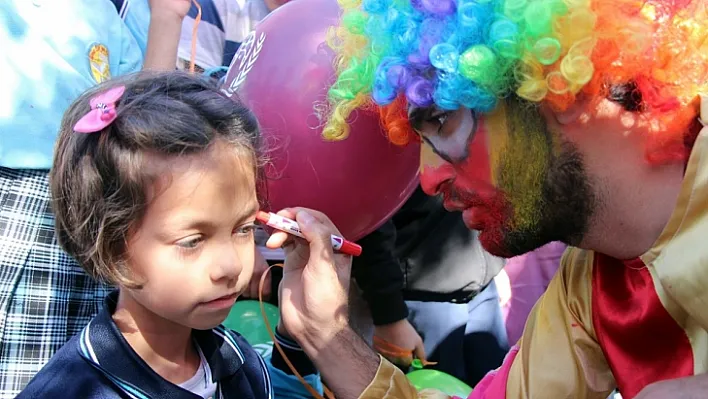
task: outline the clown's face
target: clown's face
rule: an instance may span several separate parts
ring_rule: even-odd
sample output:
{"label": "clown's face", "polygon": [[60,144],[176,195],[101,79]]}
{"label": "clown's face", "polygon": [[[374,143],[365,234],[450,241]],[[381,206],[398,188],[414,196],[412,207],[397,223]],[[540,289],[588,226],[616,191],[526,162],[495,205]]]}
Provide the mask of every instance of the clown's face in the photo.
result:
{"label": "clown's face", "polygon": [[446,209],[463,211],[463,217],[467,227],[480,231],[480,241],[489,252],[498,256],[511,257],[533,250],[549,242],[559,240],[577,246],[586,231],[594,205],[592,194],[581,157],[573,145],[550,132],[538,110],[532,105],[509,99],[492,114],[479,115],[468,109],[445,112],[435,108],[411,109],[409,115],[413,127],[424,139],[421,154],[421,185],[428,195],[443,194]]}

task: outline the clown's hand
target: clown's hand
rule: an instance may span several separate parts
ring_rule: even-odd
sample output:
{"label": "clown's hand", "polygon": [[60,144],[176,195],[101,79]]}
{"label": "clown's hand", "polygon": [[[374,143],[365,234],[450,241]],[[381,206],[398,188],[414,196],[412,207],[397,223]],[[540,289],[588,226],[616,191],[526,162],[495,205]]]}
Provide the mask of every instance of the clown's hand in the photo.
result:
{"label": "clown's hand", "polygon": [[341,235],[328,217],[319,212],[303,208],[290,208],[277,213],[298,222],[305,239],[296,238],[278,230],[271,236],[266,245],[270,248],[284,247],[286,256],[279,297],[282,327],[303,347],[310,357],[317,356],[322,348],[328,345],[340,333],[348,329],[348,294],[350,282],[351,257],[333,252],[331,234]]}

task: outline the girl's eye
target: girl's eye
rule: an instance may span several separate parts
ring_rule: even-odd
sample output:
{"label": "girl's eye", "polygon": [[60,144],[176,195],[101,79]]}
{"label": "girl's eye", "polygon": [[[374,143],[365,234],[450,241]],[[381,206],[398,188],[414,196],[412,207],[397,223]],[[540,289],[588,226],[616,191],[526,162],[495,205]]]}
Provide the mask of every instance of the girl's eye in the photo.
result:
{"label": "girl's eye", "polygon": [[196,249],[203,240],[203,236],[195,236],[197,237],[192,237],[178,241],[176,244],[180,247],[186,249]]}
{"label": "girl's eye", "polygon": [[235,234],[239,235],[240,236],[250,236],[255,230],[256,226],[254,223],[250,223],[239,227],[235,230]]}

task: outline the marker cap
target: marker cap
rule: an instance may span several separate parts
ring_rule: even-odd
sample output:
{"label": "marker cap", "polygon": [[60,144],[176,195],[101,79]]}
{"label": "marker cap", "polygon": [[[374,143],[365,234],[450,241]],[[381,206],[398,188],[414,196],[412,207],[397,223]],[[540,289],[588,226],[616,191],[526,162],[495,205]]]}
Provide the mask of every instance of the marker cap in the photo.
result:
{"label": "marker cap", "polygon": [[357,256],[361,255],[362,251],[362,247],[359,245],[346,240],[344,240],[342,244],[341,252],[345,253],[350,254],[353,256]]}

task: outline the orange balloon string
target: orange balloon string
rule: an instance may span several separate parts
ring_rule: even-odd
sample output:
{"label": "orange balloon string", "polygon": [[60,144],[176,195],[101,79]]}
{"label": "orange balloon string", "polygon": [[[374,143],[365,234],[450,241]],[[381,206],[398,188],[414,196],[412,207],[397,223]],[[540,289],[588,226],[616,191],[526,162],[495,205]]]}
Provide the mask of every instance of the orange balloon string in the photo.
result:
{"label": "orange balloon string", "polygon": [[195,70],[195,64],[197,48],[197,40],[198,26],[201,20],[202,14],[201,6],[197,0],[192,0],[192,2],[196,7],[198,11],[192,31],[191,52],[190,57],[189,72],[194,74]]}
{"label": "orange balloon string", "polygon": [[[385,357],[390,358],[399,358],[403,359],[407,358],[414,359],[414,350],[403,348],[389,342],[375,335],[373,339],[374,343],[374,349]],[[418,359],[424,367],[437,364],[437,362],[431,362],[424,359]]]}
{"label": "orange balloon string", "polygon": [[[298,372],[294,366],[287,357],[282,348],[275,337],[272,327],[267,317],[263,299],[263,291],[266,279],[271,270],[275,267],[283,267],[283,264],[277,264],[269,267],[263,274],[259,282],[258,294],[261,313],[267,330],[273,342],[274,346],[292,372],[311,395],[316,399],[324,399]],[[325,395],[328,399],[335,399],[333,393],[323,384]]]}

